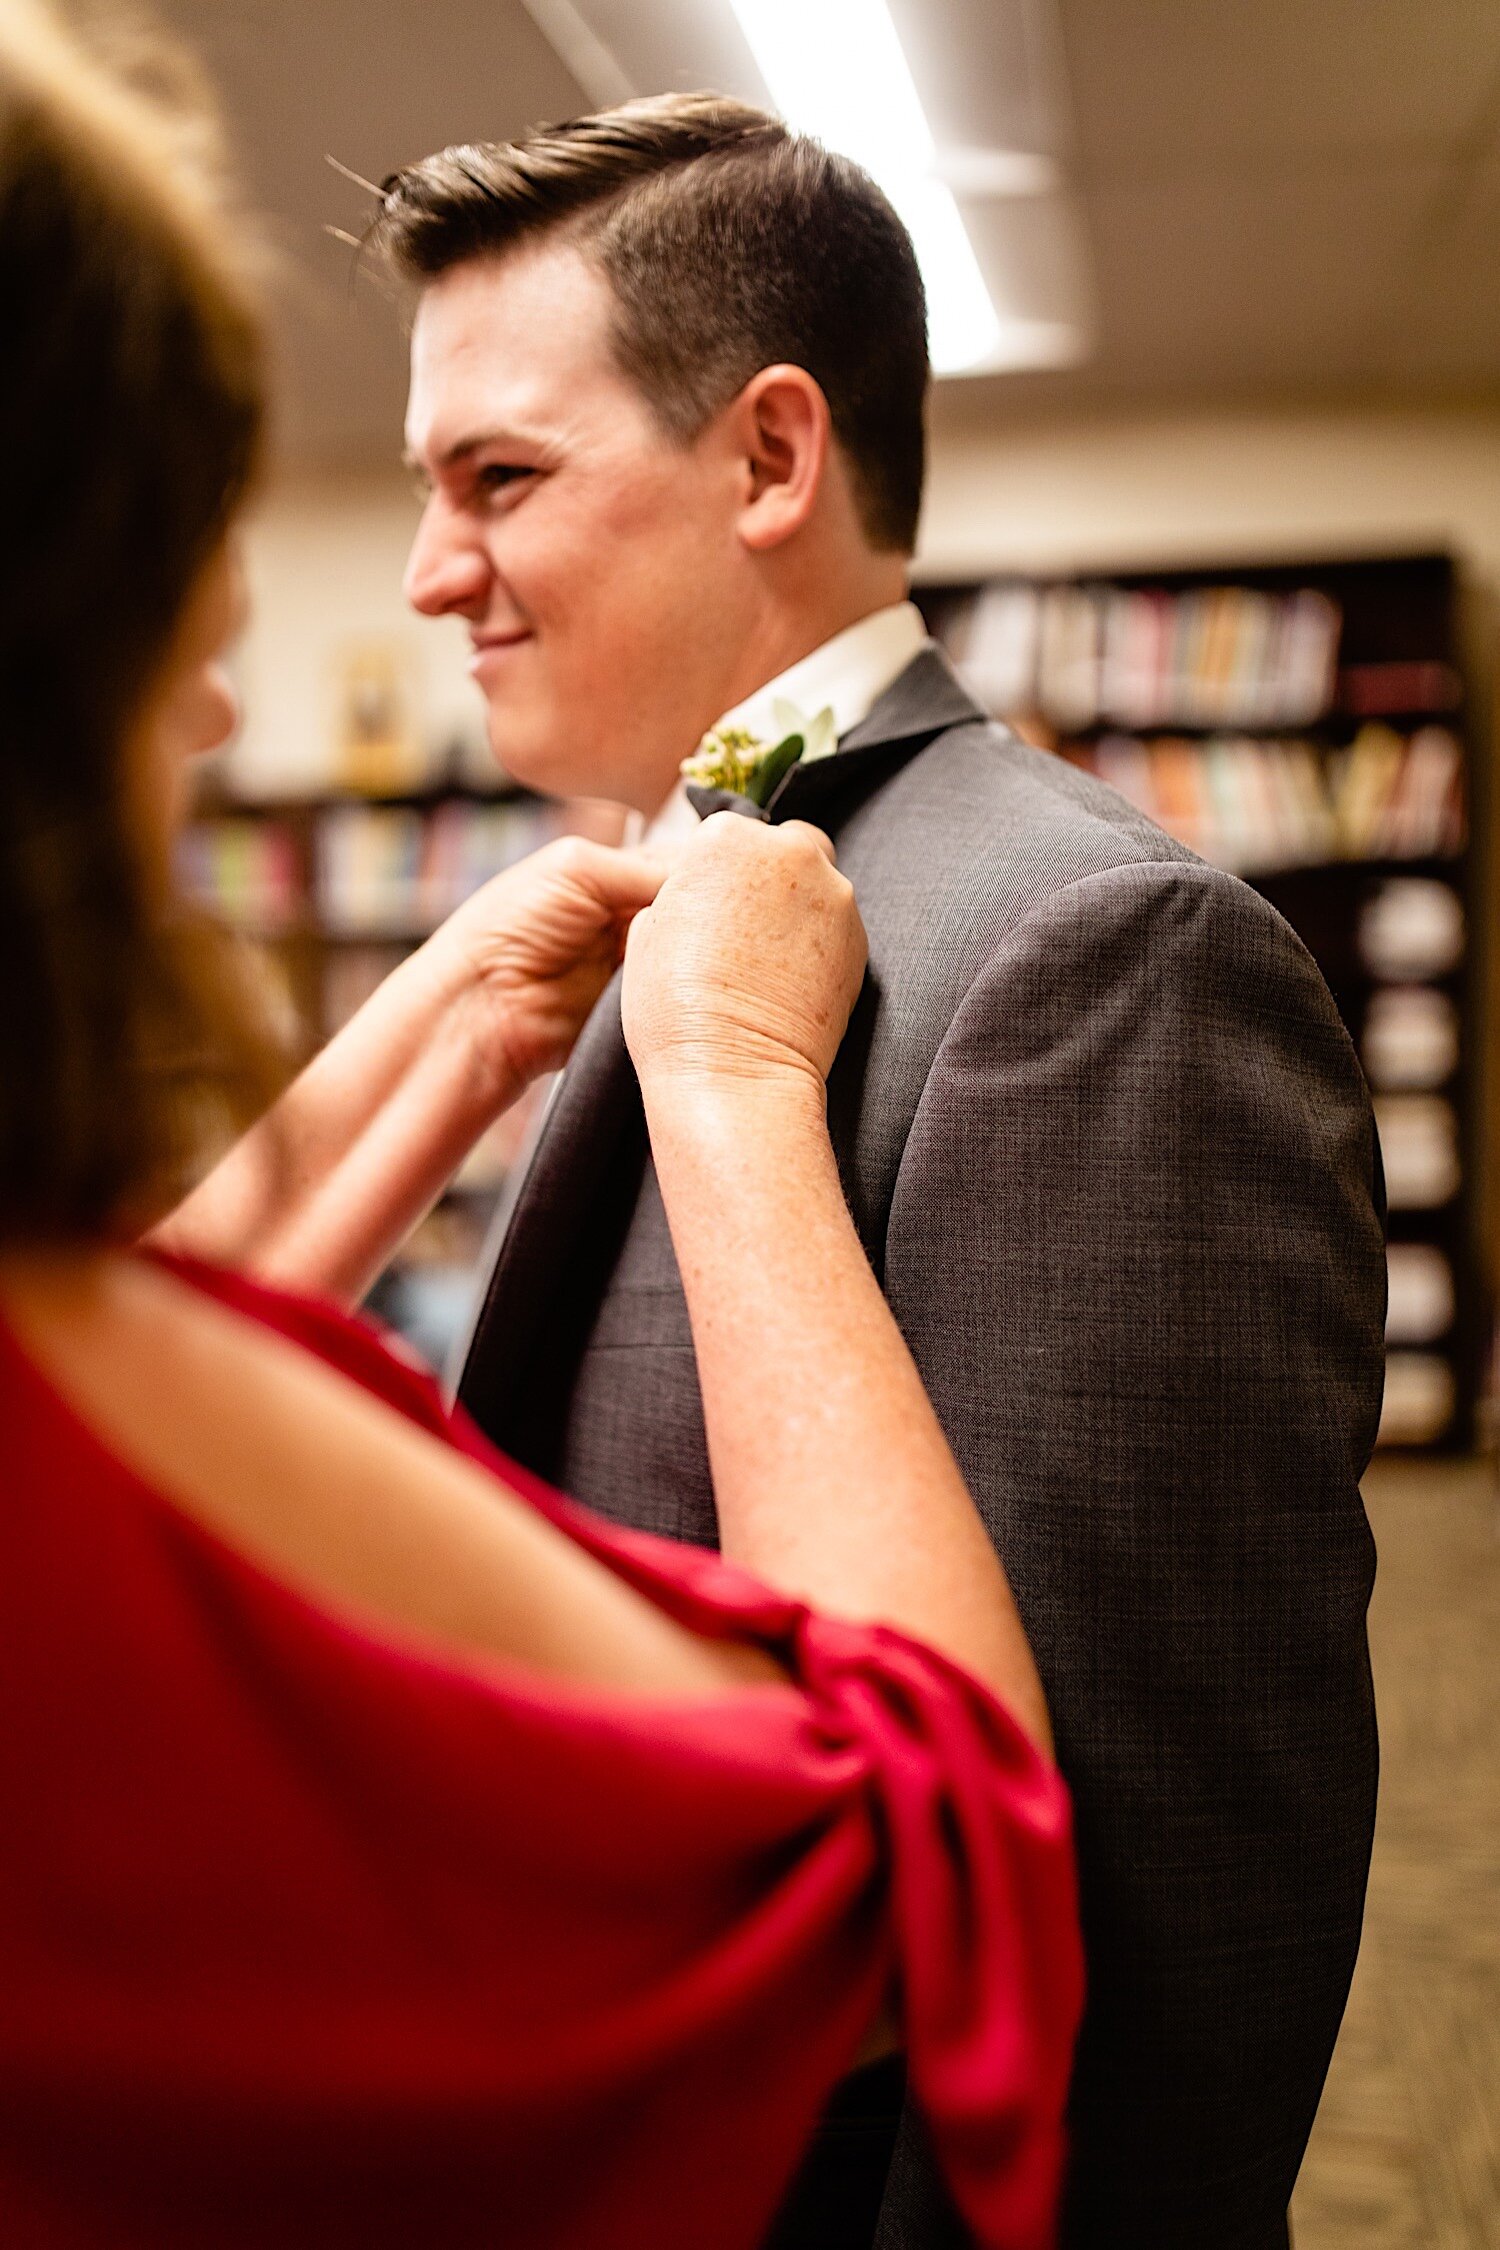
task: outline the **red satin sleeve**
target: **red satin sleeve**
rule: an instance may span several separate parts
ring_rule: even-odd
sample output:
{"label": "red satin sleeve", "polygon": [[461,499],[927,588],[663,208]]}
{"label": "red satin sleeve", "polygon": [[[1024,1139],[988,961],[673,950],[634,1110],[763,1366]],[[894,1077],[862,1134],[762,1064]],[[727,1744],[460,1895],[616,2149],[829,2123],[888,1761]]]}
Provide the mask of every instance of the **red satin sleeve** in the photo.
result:
{"label": "red satin sleeve", "polygon": [[785,1654],[795,1682],[688,1706],[604,1697],[496,1665],[464,1664],[353,1626],[307,1602],[175,1510],[100,1446],[0,1330],[0,1700],[0,2237],[10,2250],[187,2246],[504,2245],[506,2250],[755,2250],[817,2117],[894,1981],[912,2083],[963,2216],[986,2250],[1040,2250],[1053,2239],[1063,2107],[1082,1984],[1068,1806],[1061,1782],[997,1701],[950,1664],[900,1635],[813,1618],[712,1556],[606,1528],[512,1468],[366,1325],[232,1277],[177,1264],[192,1283],[300,1343],[500,1475],[651,1595],[706,1632],[757,1636]]}

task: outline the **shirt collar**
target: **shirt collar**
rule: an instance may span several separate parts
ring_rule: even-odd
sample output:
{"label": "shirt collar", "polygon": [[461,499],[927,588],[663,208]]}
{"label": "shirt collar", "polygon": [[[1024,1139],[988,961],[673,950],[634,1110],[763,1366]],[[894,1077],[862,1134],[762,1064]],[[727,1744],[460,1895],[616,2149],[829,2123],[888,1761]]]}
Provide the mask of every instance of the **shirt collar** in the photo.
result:
{"label": "shirt collar", "polygon": [[781,732],[773,708],[778,700],[790,701],[807,719],[831,706],[840,738],[860,724],[885,692],[926,643],[928,635],[919,609],[905,600],[873,612],[836,635],[756,691],[721,717],[717,727],[743,727],[762,740],[776,740]]}
{"label": "shirt collar", "polygon": [[[743,726],[762,739],[776,739],[780,732],[772,706],[779,700],[791,701],[809,719],[825,706],[833,708],[837,733],[841,737],[856,728],[929,640],[925,624],[915,604],[905,601],[878,609],[836,635],[735,706],[718,721],[717,726]],[[680,781],[656,816],[648,822],[633,814],[627,824],[626,842],[673,846],[700,825]]]}

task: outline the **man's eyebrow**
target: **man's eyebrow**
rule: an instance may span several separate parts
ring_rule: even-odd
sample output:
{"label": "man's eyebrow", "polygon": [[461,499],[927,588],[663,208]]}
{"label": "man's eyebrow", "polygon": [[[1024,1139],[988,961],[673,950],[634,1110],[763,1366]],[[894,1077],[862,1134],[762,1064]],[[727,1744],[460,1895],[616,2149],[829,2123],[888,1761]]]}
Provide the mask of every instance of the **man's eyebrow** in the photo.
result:
{"label": "man's eyebrow", "polygon": [[[489,444],[523,446],[535,450],[539,441],[517,430],[497,427],[465,435],[446,446],[436,460],[439,470],[455,466]],[[416,474],[426,474],[425,465],[409,446],[403,448],[403,463]]]}

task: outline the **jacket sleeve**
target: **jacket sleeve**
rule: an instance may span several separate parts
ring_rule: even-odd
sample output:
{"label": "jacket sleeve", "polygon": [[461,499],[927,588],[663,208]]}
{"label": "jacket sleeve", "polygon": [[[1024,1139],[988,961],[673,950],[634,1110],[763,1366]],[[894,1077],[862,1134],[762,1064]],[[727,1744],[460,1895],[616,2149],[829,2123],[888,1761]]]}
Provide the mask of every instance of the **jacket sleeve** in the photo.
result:
{"label": "jacket sleeve", "polygon": [[1069,2244],[1228,2250],[1276,2238],[1320,2093],[1357,1951],[1374,1811],[1376,1744],[1365,1630],[1374,1554],[1357,1486],[1379,1416],[1385,1281],[1373,1121],[1352,1048],[1314,965],[1287,926],[1246,885],[1192,862],[1114,868],[1053,895],[998,944],[956,1015],[927,1082],[902,1159],[886,1243],[886,1290],[1014,1583],[1051,1700],[1060,1760],[1075,1797],[1090,1994],[1074,2084]]}

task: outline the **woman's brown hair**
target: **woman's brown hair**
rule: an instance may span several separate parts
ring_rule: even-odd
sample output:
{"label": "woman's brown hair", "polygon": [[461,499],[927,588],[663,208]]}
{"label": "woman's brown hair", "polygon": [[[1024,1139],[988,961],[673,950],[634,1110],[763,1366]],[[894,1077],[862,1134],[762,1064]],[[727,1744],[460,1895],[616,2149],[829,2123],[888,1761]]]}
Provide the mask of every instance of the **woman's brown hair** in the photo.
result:
{"label": "woman's brown hair", "polygon": [[128,812],[127,749],[191,593],[222,540],[255,470],[263,422],[263,338],[238,226],[226,200],[212,120],[179,57],[136,36],[127,62],[103,59],[97,22],[86,40],[39,0],[0,0],[0,560],[0,1242],[96,1234],[130,1224],[161,1202],[186,1155],[204,1088],[246,1076],[254,1043],[186,914],[163,900]]}

